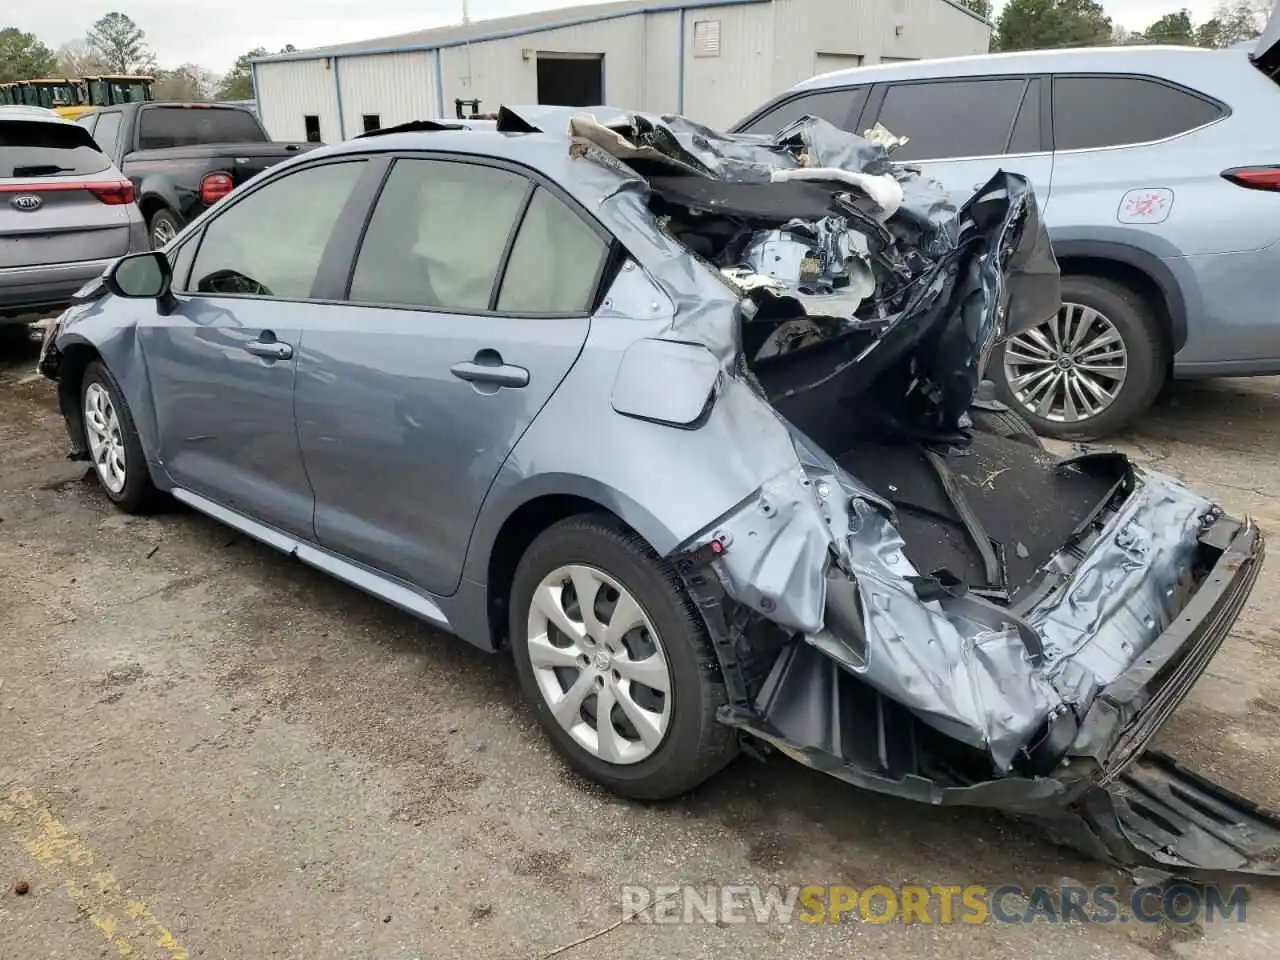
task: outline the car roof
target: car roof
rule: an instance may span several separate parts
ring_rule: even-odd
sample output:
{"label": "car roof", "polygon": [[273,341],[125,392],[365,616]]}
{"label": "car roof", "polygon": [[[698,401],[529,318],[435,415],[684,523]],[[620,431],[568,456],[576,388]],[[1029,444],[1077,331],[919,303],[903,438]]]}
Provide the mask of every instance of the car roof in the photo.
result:
{"label": "car roof", "polygon": [[1194,47],[1151,45],[1038,50],[973,55],[856,67],[822,74],[796,84],[788,92],[897,80],[1051,72],[1125,73],[1160,72],[1161,65],[1176,61],[1185,63],[1188,58],[1220,56],[1225,53],[1237,57],[1240,52],[1212,50]]}
{"label": "car roof", "polygon": [[55,112],[43,107],[28,105],[0,105],[0,119],[21,119],[27,121],[44,121],[56,123],[67,123],[67,121]]}

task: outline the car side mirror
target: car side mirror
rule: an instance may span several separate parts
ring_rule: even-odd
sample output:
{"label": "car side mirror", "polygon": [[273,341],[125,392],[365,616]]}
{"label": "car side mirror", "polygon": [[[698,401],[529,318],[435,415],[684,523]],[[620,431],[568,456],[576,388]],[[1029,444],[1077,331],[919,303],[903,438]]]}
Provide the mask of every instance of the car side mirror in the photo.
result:
{"label": "car side mirror", "polygon": [[172,271],[164,252],[152,251],[144,253],[126,256],[117,261],[108,271],[105,278],[109,290],[117,296],[137,299],[159,298],[167,292],[172,276]]}
{"label": "car side mirror", "polygon": [[114,263],[103,277],[104,283],[112,294],[123,298],[140,299],[155,299],[162,314],[166,314],[171,310],[174,301],[170,289],[172,278],[172,269],[166,255],[160,250],[125,256]]}

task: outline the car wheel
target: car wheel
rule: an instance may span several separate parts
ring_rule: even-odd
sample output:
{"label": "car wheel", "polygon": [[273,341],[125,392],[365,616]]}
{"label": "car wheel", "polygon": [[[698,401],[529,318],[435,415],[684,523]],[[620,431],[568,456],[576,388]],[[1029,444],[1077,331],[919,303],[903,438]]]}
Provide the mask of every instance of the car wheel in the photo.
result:
{"label": "car wheel", "polygon": [[1063,306],[1055,318],[1012,337],[999,351],[994,371],[1000,399],[1028,420],[1037,434],[1070,439],[1098,439],[1130,426],[1152,404],[1165,379],[1168,367],[1168,349],[1149,304],[1130,289],[1109,280],[1085,276],[1063,276],[1061,283]]}
{"label": "car wheel", "polygon": [[736,753],[735,733],[716,719],[716,711],[728,699],[715,654],[703,623],[673,569],[660,559],[642,538],[607,516],[585,515],[558,522],[536,538],[520,560],[513,582],[509,634],[521,686],[556,748],[575,768],[618,794],[637,799],[662,799],[686,792],[722,768]]}
{"label": "car wheel", "polygon": [[1021,442],[1039,449],[1044,448],[1041,440],[1027,420],[1011,409],[998,410],[974,407],[969,409],[969,415],[975,429],[984,433]]}
{"label": "car wheel", "polygon": [[152,249],[161,249],[179,233],[180,225],[175,215],[167,210],[161,209],[152,214],[148,221],[148,228]]}
{"label": "car wheel", "polygon": [[143,512],[155,503],[158,493],[151,479],[134,422],[119,386],[103,363],[96,360],[88,364],[81,385],[81,406],[87,443],[98,480],[109,498],[122,510],[129,513]]}

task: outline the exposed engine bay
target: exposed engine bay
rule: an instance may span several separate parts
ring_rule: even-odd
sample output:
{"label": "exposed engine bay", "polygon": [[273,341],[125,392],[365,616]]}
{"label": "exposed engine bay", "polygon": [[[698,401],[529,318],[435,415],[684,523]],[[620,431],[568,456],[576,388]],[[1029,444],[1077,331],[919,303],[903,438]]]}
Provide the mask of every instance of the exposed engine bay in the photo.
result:
{"label": "exposed engine bay", "polygon": [[[738,294],[736,341],[708,404],[727,379],[745,384],[782,420],[794,443],[797,465],[685,545],[676,561],[717,648],[732,699],[720,718],[800,761],[860,786],[929,803],[983,805],[1051,821],[1057,835],[1100,857],[1185,874],[1208,870],[1280,872],[1268,850],[1280,848],[1280,821],[1144,748],[1225,640],[1261,566],[1262,534],[1166,477],[1138,469],[1119,453],[1088,453],[1061,461],[1029,441],[975,430],[972,413],[990,351],[1000,339],[1042,322],[1059,310],[1058,270],[1028,181],[1001,171],[957,210],[941,186],[890,160],[896,137],[881,128],[857,137],[809,116],[768,138],[724,135],[679,117],[523,108],[499,113],[498,129],[532,130],[565,123],[580,157],[628,167],[646,181],[648,221],[687,251],[687,270],[704,270]],[[697,322],[676,320],[669,339],[679,345],[699,340]]]}

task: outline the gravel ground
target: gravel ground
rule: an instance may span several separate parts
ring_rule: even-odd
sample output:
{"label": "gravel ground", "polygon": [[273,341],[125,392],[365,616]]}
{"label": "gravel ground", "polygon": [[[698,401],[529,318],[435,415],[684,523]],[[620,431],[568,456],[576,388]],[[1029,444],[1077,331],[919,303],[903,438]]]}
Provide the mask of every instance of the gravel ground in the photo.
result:
{"label": "gravel ground", "polygon": [[[507,657],[486,655],[188,511],[141,519],[120,515],[66,452],[52,385],[32,375],[35,348],[9,338],[0,357],[0,957],[541,957],[611,926],[621,917],[620,885],[628,883],[899,884],[1125,884],[1130,881],[991,814],[925,808],[859,792],[786,761],[742,759],[689,798],[644,807],[609,797],[564,769],[533,725]],[[1021,958],[1276,956],[1280,941],[1280,894],[1260,884],[1249,892],[1247,922],[1194,925],[623,924],[556,956],[638,958],[869,956]],[[1181,385],[1122,447],[1275,531],[1280,524],[1280,379]],[[1253,798],[1280,807],[1276,719],[1280,709],[1275,558],[1271,559],[1234,636],[1161,736],[1160,746]]]}

